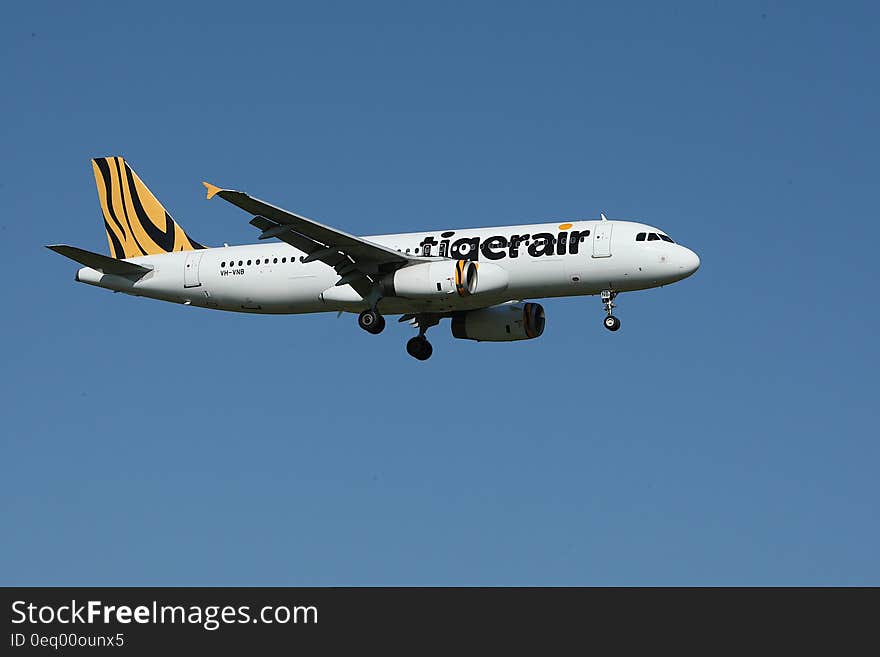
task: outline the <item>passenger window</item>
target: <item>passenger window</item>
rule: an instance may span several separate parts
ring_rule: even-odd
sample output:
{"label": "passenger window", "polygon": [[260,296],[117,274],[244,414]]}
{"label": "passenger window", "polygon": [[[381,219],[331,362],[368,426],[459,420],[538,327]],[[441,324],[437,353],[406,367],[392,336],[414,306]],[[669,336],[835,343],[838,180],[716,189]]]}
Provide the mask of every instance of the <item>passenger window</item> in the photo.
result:
{"label": "passenger window", "polygon": [[221,261],[221,268],[225,268],[226,264],[224,260],[222,263]]}
{"label": "passenger window", "polygon": [[660,239],[656,233],[651,233],[649,234],[648,235],[648,241],[656,241]]}
{"label": "passenger window", "polygon": [[241,260],[238,261],[238,265],[240,268],[243,264],[243,261]]}
{"label": "passenger window", "polygon": [[282,263],[286,263],[287,258],[285,257],[282,258]]}
{"label": "passenger window", "polygon": [[278,260],[277,258],[273,258],[273,264],[277,264]]}
{"label": "passenger window", "polygon": [[248,259],[247,264],[249,267],[252,263],[252,261],[250,260],[249,261]]}
{"label": "passenger window", "polygon": [[636,241],[645,241],[646,233],[644,232],[639,232],[636,237]]}

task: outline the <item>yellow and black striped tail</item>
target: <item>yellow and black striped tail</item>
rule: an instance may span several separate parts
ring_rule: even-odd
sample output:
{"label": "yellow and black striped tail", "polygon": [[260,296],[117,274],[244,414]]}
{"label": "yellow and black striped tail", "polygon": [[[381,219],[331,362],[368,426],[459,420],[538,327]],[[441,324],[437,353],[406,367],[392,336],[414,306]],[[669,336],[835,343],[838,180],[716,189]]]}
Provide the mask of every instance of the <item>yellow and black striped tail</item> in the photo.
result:
{"label": "yellow and black striped tail", "polygon": [[106,230],[111,257],[119,259],[177,251],[185,251],[206,248],[192,239],[174,220],[122,157],[93,158],[92,163]]}

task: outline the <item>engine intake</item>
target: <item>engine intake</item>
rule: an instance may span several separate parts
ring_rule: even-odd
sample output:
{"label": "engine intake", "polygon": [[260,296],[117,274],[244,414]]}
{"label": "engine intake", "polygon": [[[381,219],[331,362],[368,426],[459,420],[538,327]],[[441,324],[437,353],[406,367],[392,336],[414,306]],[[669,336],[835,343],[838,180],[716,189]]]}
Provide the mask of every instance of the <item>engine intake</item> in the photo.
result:
{"label": "engine intake", "polygon": [[543,307],[537,303],[510,302],[488,308],[454,313],[452,317],[452,333],[455,338],[494,342],[513,341],[537,338],[543,333],[546,319]]}

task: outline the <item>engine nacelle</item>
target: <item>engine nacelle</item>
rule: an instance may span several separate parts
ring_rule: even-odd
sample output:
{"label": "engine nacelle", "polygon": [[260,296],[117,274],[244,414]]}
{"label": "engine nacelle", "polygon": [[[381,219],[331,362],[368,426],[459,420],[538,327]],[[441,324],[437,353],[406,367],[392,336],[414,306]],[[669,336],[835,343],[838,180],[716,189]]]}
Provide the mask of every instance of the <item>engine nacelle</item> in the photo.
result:
{"label": "engine nacelle", "polygon": [[495,342],[525,340],[539,337],[543,332],[545,325],[545,315],[543,307],[536,303],[511,302],[483,309],[454,313],[452,319],[452,333],[455,338]]}
{"label": "engine nacelle", "polygon": [[507,289],[509,282],[509,276],[507,271],[501,267],[497,265],[485,262],[477,263],[478,273],[476,288],[474,293],[479,295],[502,292]]}
{"label": "engine nacelle", "polygon": [[406,266],[383,278],[384,295],[416,299],[431,299],[442,298],[452,294],[464,297],[473,295],[504,291],[508,285],[509,279],[506,271],[500,267],[486,263],[479,263],[463,260],[443,260]]}

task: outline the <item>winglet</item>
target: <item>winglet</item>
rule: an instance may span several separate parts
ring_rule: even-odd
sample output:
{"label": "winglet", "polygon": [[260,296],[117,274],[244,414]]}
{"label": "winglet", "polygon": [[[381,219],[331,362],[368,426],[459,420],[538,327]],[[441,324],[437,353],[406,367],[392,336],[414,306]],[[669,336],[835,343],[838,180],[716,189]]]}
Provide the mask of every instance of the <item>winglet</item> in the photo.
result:
{"label": "winglet", "polygon": [[207,193],[206,198],[209,200],[213,198],[218,192],[222,191],[222,189],[218,187],[207,182],[203,181],[202,183],[205,187],[207,189]]}

